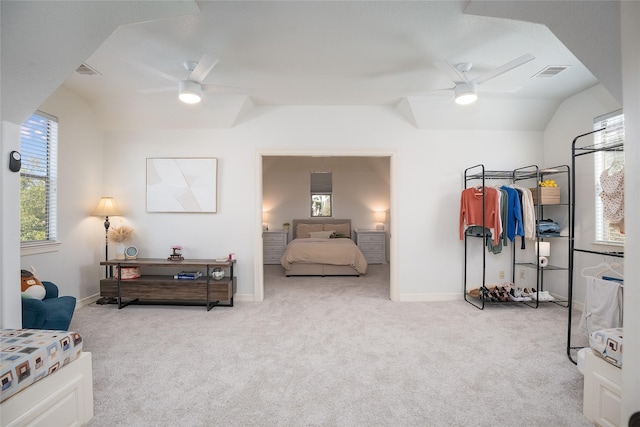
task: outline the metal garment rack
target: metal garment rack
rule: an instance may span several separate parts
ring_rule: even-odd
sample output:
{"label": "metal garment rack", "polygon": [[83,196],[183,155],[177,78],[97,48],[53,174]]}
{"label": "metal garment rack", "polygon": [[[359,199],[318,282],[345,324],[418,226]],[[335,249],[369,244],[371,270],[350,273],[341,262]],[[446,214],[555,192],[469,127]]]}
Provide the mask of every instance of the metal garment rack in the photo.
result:
{"label": "metal garment rack", "polygon": [[[544,175],[565,174],[568,178],[569,167],[565,165],[542,169],[535,165],[526,166],[508,171],[487,171],[482,163],[465,169],[464,174],[464,189],[470,188],[469,183],[474,182],[480,183],[484,189],[487,180],[497,180],[508,181],[512,184],[524,180],[535,180],[535,185],[538,189],[537,200],[541,200],[540,195],[540,190],[537,184]],[[465,231],[464,238],[464,257],[463,292],[465,301],[481,310],[485,308],[486,270],[486,248],[482,252],[482,283],[479,289],[479,304],[477,298],[469,297],[467,288],[468,280],[467,274],[468,260],[468,239],[476,236],[469,236]],[[537,264],[516,262],[516,244],[514,240],[511,246],[511,263],[512,269],[511,282],[515,283],[516,265],[528,267],[536,269],[536,287],[542,292],[544,280],[542,268]],[[538,203],[535,207],[536,211],[536,219],[542,219],[543,213],[543,205]],[[520,304],[524,304],[532,308],[538,308],[540,300],[536,299],[530,303],[526,302],[515,302]],[[568,271],[568,276],[572,275],[570,267],[560,267],[550,266],[547,270],[563,270]],[[482,208],[482,222],[486,225],[486,215],[484,202]],[[565,301],[552,301],[564,307],[568,306]],[[538,244],[544,236],[536,234],[536,240]],[[569,221],[572,219],[569,214]],[[482,239],[486,238],[483,234]]]}
{"label": "metal garment rack", "polygon": [[569,275],[568,308],[567,343],[567,356],[572,363],[577,364],[577,358],[573,357],[572,352],[583,348],[579,346],[573,346],[571,338],[572,334],[572,314],[573,292],[573,277],[574,257],[576,252],[596,254],[620,258],[624,258],[624,252],[614,251],[596,251],[583,249],[575,247],[575,221],[576,203],[575,199],[576,173],[576,158],[582,156],[604,151],[624,151],[624,144],[620,142],[609,144],[577,146],[578,139],[597,133],[607,128],[601,128],[596,130],[579,135],[575,137],[572,143],[571,192],[571,204],[573,207],[571,215],[569,267],[572,273]]}

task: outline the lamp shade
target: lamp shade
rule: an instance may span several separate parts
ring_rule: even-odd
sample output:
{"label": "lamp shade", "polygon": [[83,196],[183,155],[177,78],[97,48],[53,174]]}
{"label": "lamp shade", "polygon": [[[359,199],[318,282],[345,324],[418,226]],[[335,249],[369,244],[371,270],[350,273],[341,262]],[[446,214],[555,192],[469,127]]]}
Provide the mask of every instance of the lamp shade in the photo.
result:
{"label": "lamp shade", "polygon": [[546,257],[550,256],[550,243],[548,242],[536,242],[536,251],[538,252],[538,256],[542,257]]}
{"label": "lamp shade", "polygon": [[374,214],[374,218],[377,223],[385,223],[386,221],[386,212],[384,211],[376,211]]}
{"label": "lamp shade", "polygon": [[122,215],[117,207],[113,197],[101,197],[101,198],[98,204],[91,214],[93,216],[109,216]]}

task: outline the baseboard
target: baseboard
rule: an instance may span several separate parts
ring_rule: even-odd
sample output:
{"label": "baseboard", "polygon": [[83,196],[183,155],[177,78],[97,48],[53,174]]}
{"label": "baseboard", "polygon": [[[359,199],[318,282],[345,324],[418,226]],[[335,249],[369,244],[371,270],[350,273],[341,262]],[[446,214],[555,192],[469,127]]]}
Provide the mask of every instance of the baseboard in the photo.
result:
{"label": "baseboard", "polygon": [[81,299],[77,299],[76,307],[75,308],[76,310],[81,307],[89,305],[96,302],[100,297],[100,294],[95,294]]}
{"label": "baseboard", "polygon": [[402,294],[402,292],[399,296],[399,302],[431,302],[454,301],[459,301],[463,299],[462,294],[460,293],[453,293],[431,294],[420,293],[408,294]]}
{"label": "baseboard", "polygon": [[255,302],[256,300],[254,294],[235,294],[234,297],[234,301],[249,302]]}

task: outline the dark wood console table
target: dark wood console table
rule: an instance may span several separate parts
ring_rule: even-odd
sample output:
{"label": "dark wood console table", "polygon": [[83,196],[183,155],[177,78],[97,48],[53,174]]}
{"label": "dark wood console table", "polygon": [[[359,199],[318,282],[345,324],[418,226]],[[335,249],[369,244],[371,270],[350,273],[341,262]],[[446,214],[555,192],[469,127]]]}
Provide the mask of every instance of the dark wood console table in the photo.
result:
{"label": "dark wood console table", "polygon": [[[100,293],[102,297],[116,298],[119,309],[131,304],[147,303],[164,304],[205,305],[208,312],[215,306],[233,307],[233,297],[236,287],[236,279],[233,272],[235,260],[221,262],[211,259],[187,259],[179,261],[171,261],[159,258],[128,259],[130,260],[114,259],[100,262],[100,265],[115,267],[115,276],[110,277],[100,280]],[[141,274],[140,278],[130,279],[122,279],[122,270],[126,267],[139,267]],[[175,279],[174,275],[182,271],[201,271],[203,276],[195,280],[183,279]],[[220,280],[215,280],[210,276],[214,268],[222,268],[225,272],[225,277]],[[156,274],[159,269],[172,269],[166,274]]]}

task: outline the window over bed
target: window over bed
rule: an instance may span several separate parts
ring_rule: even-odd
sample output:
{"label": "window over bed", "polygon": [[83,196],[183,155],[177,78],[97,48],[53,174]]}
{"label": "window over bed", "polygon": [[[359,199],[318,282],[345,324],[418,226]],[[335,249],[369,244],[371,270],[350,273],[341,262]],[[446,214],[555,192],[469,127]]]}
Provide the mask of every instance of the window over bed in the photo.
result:
{"label": "window over bed", "polygon": [[332,217],[332,172],[311,172],[310,181],[311,205],[311,217]]}

